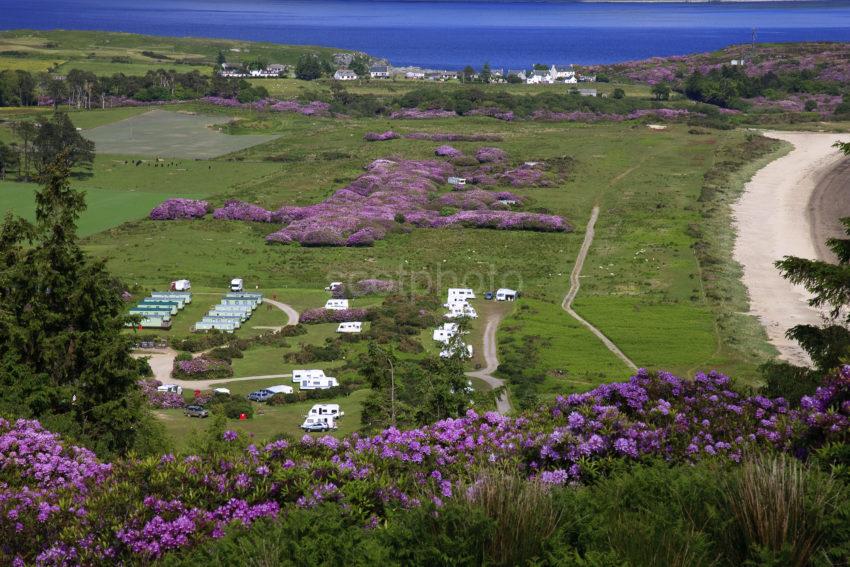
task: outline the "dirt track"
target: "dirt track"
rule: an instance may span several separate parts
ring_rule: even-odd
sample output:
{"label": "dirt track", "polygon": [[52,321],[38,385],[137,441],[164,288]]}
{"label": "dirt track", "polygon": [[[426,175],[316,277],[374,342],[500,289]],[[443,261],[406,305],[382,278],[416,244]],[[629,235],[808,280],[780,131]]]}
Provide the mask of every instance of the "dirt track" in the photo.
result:
{"label": "dirt track", "polygon": [[[499,363],[497,356],[496,331],[503,315],[500,313],[496,313],[489,316],[487,320],[483,337],[483,350],[486,366],[482,369],[466,373],[468,376],[480,379],[484,381],[491,386],[491,388],[496,389],[504,386],[504,381],[492,375],[498,367]],[[499,413],[504,415],[510,412],[512,408],[505,389],[500,396],[496,399],[497,409]]]}

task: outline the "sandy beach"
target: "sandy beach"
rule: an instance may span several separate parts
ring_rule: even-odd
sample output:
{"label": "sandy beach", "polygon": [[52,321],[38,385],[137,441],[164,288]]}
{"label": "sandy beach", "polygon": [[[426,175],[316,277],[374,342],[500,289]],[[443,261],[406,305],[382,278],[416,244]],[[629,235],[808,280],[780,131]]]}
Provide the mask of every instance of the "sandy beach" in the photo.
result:
{"label": "sandy beach", "polygon": [[757,172],[746,186],[743,196],[733,207],[733,219],[737,235],[734,250],[734,258],[743,266],[743,281],[749,292],[751,313],[759,318],[766,330],[770,341],[779,351],[781,359],[800,365],[811,365],[809,357],[796,343],[784,337],[786,330],[798,324],[820,324],[824,315],[806,304],[810,296],[802,286],[795,286],[784,280],[772,263],[787,255],[816,259],[832,259],[822,242],[826,238],[842,234],[837,218],[850,215],[850,185],[842,175],[850,172],[850,161],[831,145],[840,139],[850,139],[850,136],[830,133],[764,132],[766,136],[787,141],[795,147],[790,153],[772,162]]}

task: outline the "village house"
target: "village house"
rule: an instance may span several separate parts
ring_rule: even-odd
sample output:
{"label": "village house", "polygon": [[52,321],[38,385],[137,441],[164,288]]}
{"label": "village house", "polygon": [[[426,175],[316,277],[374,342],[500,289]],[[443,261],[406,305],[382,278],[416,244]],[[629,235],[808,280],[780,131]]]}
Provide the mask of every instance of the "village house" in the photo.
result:
{"label": "village house", "polygon": [[389,66],[374,66],[370,68],[370,77],[374,79],[386,79],[390,78],[390,70]]}
{"label": "village house", "polygon": [[340,81],[348,81],[357,80],[358,76],[354,71],[347,69],[340,69],[335,72],[333,79]]}
{"label": "village house", "polygon": [[551,74],[551,70],[533,70],[531,74],[527,77],[526,82],[528,84],[553,84],[555,81]]}
{"label": "village house", "polygon": [[431,72],[426,74],[426,79],[434,81],[445,81],[455,79],[457,79],[458,76],[457,72],[451,71],[437,71],[435,72]]}
{"label": "village house", "polygon": [[525,81],[527,77],[526,71],[524,70],[519,70],[509,69],[507,73],[506,77],[516,76],[519,80]]}
{"label": "village house", "polygon": [[577,83],[576,73],[572,68],[572,66],[562,66],[552,65],[549,71],[549,73],[553,81],[558,81],[562,80],[568,84],[573,84]]}

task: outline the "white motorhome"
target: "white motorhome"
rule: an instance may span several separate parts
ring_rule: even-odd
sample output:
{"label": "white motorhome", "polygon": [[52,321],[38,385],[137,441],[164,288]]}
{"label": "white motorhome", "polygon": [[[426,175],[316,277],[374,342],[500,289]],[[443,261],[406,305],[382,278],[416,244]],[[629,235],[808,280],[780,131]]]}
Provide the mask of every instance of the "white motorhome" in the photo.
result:
{"label": "white motorhome", "polygon": [[344,416],[345,414],[340,408],[339,404],[315,404],[309,411],[306,417],[331,416],[335,419],[338,419]]}
{"label": "white motorhome", "polygon": [[243,279],[239,278],[233,278],[230,283],[230,290],[233,292],[242,292],[244,288],[244,284]]}
{"label": "white motorhome", "polygon": [[301,390],[321,390],[339,386],[338,380],[334,377],[330,377],[324,376],[325,377],[310,378],[304,379],[300,381],[299,386]]}
{"label": "white motorhome", "polygon": [[472,289],[466,288],[449,288],[447,296],[448,302],[452,302],[454,300],[462,300],[475,299],[476,297]]}
{"label": "white motorhome", "polygon": [[324,307],[324,308],[330,310],[344,310],[349,308],[349,299],[328,299]]}
{"label": "white motorhome", "polygon": [[361,333],[362,329],[362,322],[344,322],[339,324],[336,333]]}
{"label": "white motorhome", "polygon": [[470,306],[467,300],[463,299],[451,299],[442,305],[447,309],[451,309],[455,307],[461,307]]}
{"label": "white motorhome", "polygon": [[172,281],[170,287],[170,291],[189,291],[191,288],[191,284],[190,280],[184,279],[179,279],[181,280]]}
{"label": "white motorhome", "polygon": [[447,344],[451,338],[455,336],[458,331],[458,327],[457,323],[446,323],[434,330],[433,335],[433,340],[439,342]]}
{"label": "white motorhome", "polygon": [[175,384],[163,384],[157,387],[157,392],[163,392],[174,393],[179,395],[183,393],[183,387]]}
{"label": "white motorhome", "polygon": [[325,374],[323,370],[319,369],[297,369],[292,371],[292,382],[299,383],[304,380],[315,378],[324,378]]}
{"label": "white motorhome", "polygon": [[515,290],[507,288],[499,288],[496,293],[496,301],[514,301],[518,296],[518,292]]}
{"label": "white motorhome", "polygon": [[276,394],[278,393],[287,394],[292,394],[294,391],[293,387],[286,385],[277,385],[268,387],[264,389],[272,392]]}
{"label": "white motorhome", "polygon": [[473,358],[474,350],[472,345],[465,345],[453,350],[453,349],[446,348],[440,352],[440,358],[450,358],[456,354],[459,349],[460,351],[461,358]]}
{"label": "white motorhome", "polygon": [[443,316],[448,319],[452,319],[462,317],[467,317],[472,319],[476,319],[478,317],[477,312],[473,307],[468,304],[459,304],[461,305],[456,305],[449,308],[449,312]]}

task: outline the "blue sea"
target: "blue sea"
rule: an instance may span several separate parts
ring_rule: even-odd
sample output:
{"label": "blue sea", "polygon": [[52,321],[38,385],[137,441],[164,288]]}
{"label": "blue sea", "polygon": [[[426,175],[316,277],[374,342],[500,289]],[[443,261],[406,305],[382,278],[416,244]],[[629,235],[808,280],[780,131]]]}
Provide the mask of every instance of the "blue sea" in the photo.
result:
{"label": "blue sea", "polygon": [[0,29],[78,29],[119,31],[174,36],[211,37],[321,45],[360,50],[389,59],[393,64],[452,69],[489,62],[494,67],[525,68],[534,63],[603,63],[705,51],[752,40],[753,29],[759,42],[783,42],[809,40],[850,41],[850,2],[656,3],[588,3],[557,1],[498,1],[494,2],[389,0],[385,1],[347,0],[0,0]]}

